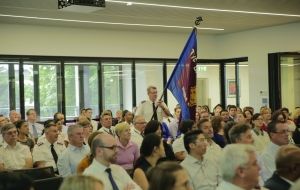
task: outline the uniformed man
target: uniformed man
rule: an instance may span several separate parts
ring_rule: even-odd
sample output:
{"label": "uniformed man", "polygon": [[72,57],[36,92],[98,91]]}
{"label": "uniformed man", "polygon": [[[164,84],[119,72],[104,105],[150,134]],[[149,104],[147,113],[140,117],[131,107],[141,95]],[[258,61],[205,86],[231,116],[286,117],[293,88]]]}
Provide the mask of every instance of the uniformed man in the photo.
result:
{"label": "uniformed man", "polygon": [[17,130],[14,124],[10,123],[4,125],[1,129],[1,131],[4,141],[2,145],[0,145],[0,170],[15,169],[33,168],[32,167],[32,159],[30,151],[28,147],[17,142]]}
{"label": "uniformed man", "polygon": [[103,111],[102,115],[101,113],[100,123],[101,121],[101,125],[102,127],[97,131],[100,131],[111,135],[115,137],[116,135],[115,136],[114,126],[112,126],[112,117],[110,113],[111,112],[106,111]]}
{"label": "uniformed man", "polygon": [[93,132],[96,131],[97,131],[98,126],[98,122],[92,119],[93,112],[92,108],[86,108],[85,111],[85,115],[90,121],[93,128]]}
{"label": "uniformed man", "polygon": [[60,142],[58,142],[58,134],[59,134],[57,126],[53,123],[51,122],[47,124],[46,124],[44,129],[45,133],[45,140],[38,143],[35,146],[33,150],[33,162],[36,167],[41,167],[52,166],[57,173],[57,162],[58,158],[66,148],[65,147],[64,143]]}
{"label": "uniformed man", "polygon": [[[137,107],[137,109],[135,115],[143,115],[147,123],[149,121],[152,119],[156,120],[160,122],[162,121],[164,115],[165,117],[169,116],[172,116],[166,104],[162,101],[157,101],[157,88],[154,86],[150,86],[147,88],[147,92],[149,99],[150,100],[144,101]],[[156,110],[155,112],[156,105],[157,106],[158,106]]]}
{"label": "uniformed man", "polygon": [[140,147],[141,146],[143,139],[143,134],[146,124],[147,124],[143,116],[139,115],[138,115],[134,117],[133,121],[134,127],[131,128],[131,141],[137,144],[140,149]]}
{"label": "uniformed man", "polygon": [[78,163],[89,153],[90,149],[88,145],[83,145],[84,141],[83,128],[81,125],[75,124],[77,125],[72,125],[68,127],[68,132],[69,144],[67,148],[58,159],[57,167],[58,167],[59,172],[63,177],[72,175],[76,174],[76,171]]}

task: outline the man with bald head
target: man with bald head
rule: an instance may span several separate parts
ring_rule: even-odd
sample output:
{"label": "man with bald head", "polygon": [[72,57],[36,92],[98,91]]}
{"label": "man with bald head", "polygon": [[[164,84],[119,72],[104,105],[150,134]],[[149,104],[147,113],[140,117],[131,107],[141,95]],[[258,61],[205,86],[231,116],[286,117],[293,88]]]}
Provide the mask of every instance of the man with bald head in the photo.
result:
{"label": "man with bald head", "polygon": [[117,156],[117,142],[115,138],[111,135],[103,133],[96,136],[92,143],[91,149],[91,153],[94,155],[94,159],[89,167],[85,169],[83,175],[89,175],[93,176],[102,181],[105,185],[105,190],[122,190],[126,188],[135,189],[141,189],[130,177],[127,173],[121,166],[112,164],[116,162]]}

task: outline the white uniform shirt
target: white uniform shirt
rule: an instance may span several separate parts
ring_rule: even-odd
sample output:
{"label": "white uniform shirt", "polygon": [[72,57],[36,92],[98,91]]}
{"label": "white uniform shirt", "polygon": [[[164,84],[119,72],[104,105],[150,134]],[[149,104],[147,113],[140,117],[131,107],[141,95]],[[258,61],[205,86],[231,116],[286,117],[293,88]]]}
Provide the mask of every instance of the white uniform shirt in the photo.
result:
{"label": "white uniform shirt", "polygon": [[189,175],[190,181],[194,190],[215,190],[218,184],[220,183],[221,179],[221,173],[219,169],[214,162],[209,160],[205,158],[202,161],[198,160],[192,156],[187,154],[186,158],[179,164],[182,166],[186,169]]}
{"label": "white uniform shirt", "polygon": [[[45,162],[45,166],[51,166],[53,167],[55,171],[57,171],[57,167],[55,163],[54,159],[51,152],[51,145],[48,140],[43,141],[45,142],[41,142],[39,143],[34,146],[32,156],[33,154],[33,163],[34,163],[38,161],[43,161]],[[62,154],[62,152],[66,149],[64,144],[60,142],[56,141],[54,144],[54,148],[58,157],[59,158]]]}
{"label": "white uniform shirt", "polygon": [[97,131],[98,127],[98,122],[93,120],[91,120],[91,124],[93,128],[93,132]]}
{"label": "white uniform shirt", "polygon": [[186,153],[187,155],[187,152],[184,146],[183,138],[184,140],[184,134],[181,135],[181,136],[174,141],[172,145],[173,151],[175,153],[182,152],[182,151]]}
{"label": "white uniform shirt", "polygon": [[244,189],[240,187],[226,181],[222,181],[220,185],[218,186],[216,190],[244,190]]}
{"label": "white uniform shirt", "polygon": [[70,144],[69,144],[67,148],[58,159],[57,165],[60,176],[61,175],[64,177],[76,174],[77,170],[77,166],[82,159],[90,152],[90,149],[88,145],[84,145],[81,147],[76,147]]}
{"label": "white uniform shirt", "polygon": [[32,157],[28,146],[22,144],[18,142],[17,141],[16,146],[13,147],[9,145],[5,142],[4,141],[2,145],[0,148],[0,164],[3,163],[5,169],[20,169],[24,168],[26,159],[30,159]]}
{"label": "white uniform shirt", "polygon": [[[83,174],[84,175],[89,175],[101,180],[105,186],[105,190],[113,190],[111,183],[109,179],[108,174],[105,170],[107,169],[107,167],[103,165],[96,160],[94,159],[91,165],[87,168],[85,170]],[[125,189],[126,186],[130,184],[134,185],[134,189],[136,190],[140,190],[141,189],[131,178],[128,174],[121,166],[113,164],[110,164],[110,165],[112,176],[117,185],[119,189],[120,190]]]}
{"label": "white uniform shirt", "polygon": [[223,152],[222,154],[222,148],[217,144],[216,144],[213,140],[211,144],[208,143],[208,145],[206,149],[206,152],[204,156],[206,158],[209,160],[212,160],[216,162],[217,166],[221,167],[220,166],[220,162],[222,157]]}
{"label": "white uniform shirt", "polygon": [[143,137],[140,132],[141,131],[139,131],[133,127],[131,129],[131,141],[138,145],[139,150],[142,143],[143,139]]}
{"label": "white uniform shirt", "polygon": [[[145,101],[140,104],[137,108],[135,115],[139,115],[144,116],[146,122],[148,122],[150,121],[153,114],[153,106],[152,104],[153,102],[149,100],[147,101]],[[163,111],[161,107],[158,107],[156,111],[157,113],[158,121],[162,122],[163,116]],[[162,103],[164,107],[168,107],[164,104],[166,103]],[[156,102],[155,107],[157,104]]]}

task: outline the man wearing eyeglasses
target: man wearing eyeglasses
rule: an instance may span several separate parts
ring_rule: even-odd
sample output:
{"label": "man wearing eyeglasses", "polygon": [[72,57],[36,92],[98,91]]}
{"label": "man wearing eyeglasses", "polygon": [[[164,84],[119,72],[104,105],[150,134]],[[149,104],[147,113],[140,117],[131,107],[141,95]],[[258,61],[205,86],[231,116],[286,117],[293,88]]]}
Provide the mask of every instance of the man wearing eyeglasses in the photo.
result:
{"label": "man wearing eyeglasses", "polygon": [[221,174],[219,169],[213,161],[204,157],[208,143],[207,139],[201,130],[198,130],[189,132],[184,135],[184,144],[186,151],[187,149],[188,154],[185,159],[180,164],[186,169],[188,173],[194,190],[206,189],[207,190],[215,190],[217,186],[220,182],[220,176]]}
{"label": "man wearing eyeglasses", "polygon": [[141,189],[130,177],[127,173],[121,166],[112,164],[116,162],[117,156],[117,143],[115,138],[111,135],[105,133],[101,133],[95,137],[92,143],[91,149],[91,153],[95,156],[94,159],[89,167],[85,169],[83,175],[89,175],[93,176],[102,181],[105,185],[105,190],[115,190],[132,189],[136,189],[140,190]]}
{"label": "man wearing eyeglasses", "polygon": [[141,146],[143,139],[143,134],[146,124],[146,122],[143,116],[142,116],[136,115],[138,116],[135,116],[133,121],[134,127],[131,128],[131,141],[137,144],[140,149],[140,147]]}
{"label": "man wearing eyeglasses", "polygon": [[289,129],[287,123],[283,122],[275,121],[270,123],[269,122],[267,129],[268,129],[268,133],[271,141],[262,153],[260,157],[260,163],[262,168],[261,172],[261,176],[264,181],[265,181],[271,177],[273,173],[276,169],[275,164],[275,158],[278,151],[281,146],[289,144]]}
{"label": "man wearing eyeglasses", "polygon": [[5,124],[1,129],[1,132],[4,140],[3,145],[0,145],[0,171],[6,169],[4,170],[21,169],[28,168],[32,168],[32,159],[30,151],[28,147],[17,142],[17,130],[14,124],[8,123],[9,124]]}

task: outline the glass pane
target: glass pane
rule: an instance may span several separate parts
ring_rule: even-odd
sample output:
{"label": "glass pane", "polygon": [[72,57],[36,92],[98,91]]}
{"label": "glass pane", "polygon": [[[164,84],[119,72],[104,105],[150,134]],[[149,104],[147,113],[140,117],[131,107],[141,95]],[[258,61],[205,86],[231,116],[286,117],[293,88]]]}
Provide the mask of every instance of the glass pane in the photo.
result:
{"label": "glass pane", "polygon": [[139,105],[141,101],[148,100],[147,89],[148,86],[152,85],[157,87],[158,93],[158,97],[159,99],[162,94],[163,90],[163,64],[161,63],[136,63],[136,101],[137,105]]}
{"label": "glass pane", "polygon": [[294,110],[295,108],[296,107],[300,105],[300,100],[299,96],[300,92],[300,77],[299,79],[300,73],[300,55],[291,55],[289,56],[282,56],[281,59],[281,91],[282,103],[282,107],[286,107],[290,110]]}
{"label": "glass pane", "polygon": [[66,114],[66,118],[68,119],[72,119],[78,116],[80,112],[79,103],[79,81],[78,70],[78,66],[74,65],[67,65],[66,63],[65,68],[65,96]]}
{"label": "glass pane", "polygon": [[[171,113],[174,114],[174,109],[178,103],[174,96],[173,95],[170,90],[167,90],[168,102],[168,107]],[[175,67],[176,63],[168,63],[167,66],[167,79],[169,80],[170,77]]]}
{"label": "glass pane", "polygon": [[9,79],[8,64],[0,64],[0,99],[0,114],[6,115],[7,117],[10,109],[9,104]]}
{"label": "glass pane", "polygon": [[249,71],[248,62],[241,62],[243,63],[239,63],[239,67],[240,87],[240,107],[242,108],[248,106],[250,106],[249,99]]}
{"label": "glass pane", "polygon": [[114,113],[118,110],[120,109],[125,110],[125,109],[132,110],[132,77],[131,64],[129,63],[104,63],[103,66],[103,97],[104,109],[109,109]]}
{"label": "glass pane", "polygon": [[99,115],[99,105],[98,96],[99,92],[98,87],[98,65],[86,65],[88,66],[83,66],[84,72],[83,71],[84,79],[84,107],[87,108],[91,108],[93,109],[93,113],[92,118],[97,118],[95,117]]}
{"label": "glass pane", "polygon": [[40,109],[40,120],[44,121],[48,119],[53,118],[54,113],[58,112],[57,101],[57,78],[56,74],[57,72],[56,65],[39,65],[39,81]]}
{"label": "glass pane", "polygon": [[19,72],[19,65],[17,64],[14,65],[15,75],[15,91],[16,107],[16,111],[20,113],[20,87]]}
{"label": "glass pane", "polygon": [[23,71],[24,79],[24,89],[25,107],[25,111],[29,109],[30,108],[34,108],[34,90],[33,71],[33,65],[25,65],[24,63],[24,73]]}
{"label": "glass pane", "polygon": [[214,106],[220,103],[220,82],[219,65],[207,64],[202,63],[197,65],[197,105],[208,105],[211,111],[214,107]]}
{"label": "glass pane", "polygon": [[227,105],[236,105],[236,93],[235,76],[235,64],[233,63],[226,63],[225,68],[226,72],[225,77],[226,75],[226,81],[225,79],[226,85],[226,101]]}

